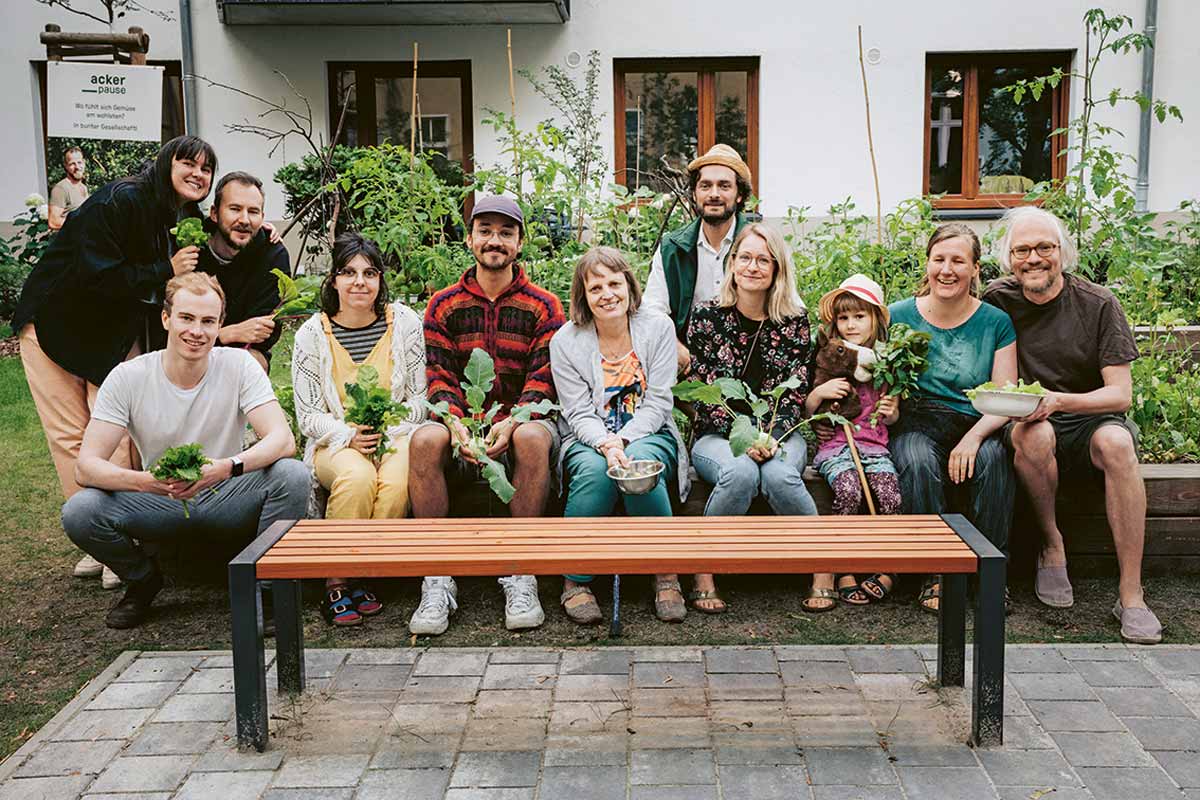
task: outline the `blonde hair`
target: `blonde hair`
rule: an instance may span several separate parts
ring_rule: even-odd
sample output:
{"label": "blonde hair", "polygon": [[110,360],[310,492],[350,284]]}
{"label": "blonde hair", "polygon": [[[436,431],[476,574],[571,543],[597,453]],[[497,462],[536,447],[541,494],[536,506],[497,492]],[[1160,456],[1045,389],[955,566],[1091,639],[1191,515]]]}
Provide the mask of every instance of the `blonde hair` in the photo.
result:
{"label": "blonde hair", "polygon": [[727,308],[737,304],[737,285],[732,264],[745,240],[752,235],[764,240],[768,251],[776,266],[766,303],[766,311],[773,323],[780,324],[787,319],[802,315],[806,309],[795,287],[795,272],[790,254],[782,235],[774,228],[762,223],[753,223],[745,226],[737,236],[726,259],[724,279],[718,291],[718,307]]}
{"label": "blonde hair", "polygon": [[220,319],[224,321],[225,315],[226,298],[224,291],[215,277],[206,273],[196,272],[190,272],[172,278],[166,285],[164,297],[164,309],[168,316],[172,313],[172,309],[175,296],[181,290],[186,290],[198,295],[202,295],[210,291],[214,292],[220,300],[221,306]]}
{"label": "blonde hair", "polygon": [[588,304],[586,294],[586,279],[589,274],[598,274],[601,267],[625,276],[628,289],[628,307],[627,316],[632,317],[640,305],[642,294],[641,288],[631,266],[618,249],[606,246],[594,246],[584,253],[577,262],[571,284],[569,306],[570,320],[580,327],[593,322],[594,316]]}
{"label": "blonde hair", "polygon": [[927,243],[926,251],[927,259],[924,272],[914,294],[918,297],[928,295],[931,291],[928,273],[928,259],[931,255],[932,249],[938,244],[949,239],[960,238],[966,239],[971,246],[972,256],[972,262],[976,269],[976,273],[969,286],[969,292],[972,297],[980,297],[982,293],[982,286],[980,278],[980,260],[982,253],[981,243],[976,233],[969,227],[961,223],[947,223],[938,227],[931,236]]}

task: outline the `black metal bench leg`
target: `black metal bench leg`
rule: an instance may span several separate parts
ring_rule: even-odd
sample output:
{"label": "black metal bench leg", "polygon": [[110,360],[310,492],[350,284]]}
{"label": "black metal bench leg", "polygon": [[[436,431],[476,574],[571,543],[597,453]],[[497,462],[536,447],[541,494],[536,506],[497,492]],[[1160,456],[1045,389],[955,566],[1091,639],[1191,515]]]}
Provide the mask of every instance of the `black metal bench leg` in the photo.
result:
{"label": "black metal bench leg", "polygon": [[277,682],[279,694],[299,694],[305,690],[305,666],[303,632],[301,582],[297,580],[273,580],[273,585],[276,632],[276,646]]}
{"label": "black metal bench leg", "polygon": [[610,625],[610,638],[620,638],[622,631],[620,616],[620,574],[615,574],[613,578],[613,604],[612,617]]}
{"label": "black metal bench leg", "polygon": [[967,577],[963,574],[942,574],[940,578],[940,591],[938,630],[938,681],[941,686],[963,686],[965,678],[965,640]]}
{"label": "black metal bench leg", "polygon": [[978,587],[975,610],[973,636],[974,646],[972,717],[972,740],[978,748],[1003,745],[1005,625],[1006,559],[1001,553],[991,555],[981,555],[979,559]]}
{"label": "black metal bench leg", "polygon": [[235,698],[238,745],[244,747],[250,746],[261,753],[265,748],[268,736],[268,714],[267,709],[261,597],[254,563],[231,563],[229,567],[229,588],[232,623],[232,647],[235,684]]}

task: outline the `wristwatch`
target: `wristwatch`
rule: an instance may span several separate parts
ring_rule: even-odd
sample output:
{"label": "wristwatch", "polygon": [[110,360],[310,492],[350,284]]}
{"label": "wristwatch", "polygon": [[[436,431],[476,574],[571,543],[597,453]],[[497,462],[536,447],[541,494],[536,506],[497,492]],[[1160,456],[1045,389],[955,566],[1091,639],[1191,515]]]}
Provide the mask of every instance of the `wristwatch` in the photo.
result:
{"label": "wristwatch", "polygon": [[232,463],[231,472],[231,477],[238,477],[243,475],[244,471],[244,463],[238,456],[234,456],[230,459]]}

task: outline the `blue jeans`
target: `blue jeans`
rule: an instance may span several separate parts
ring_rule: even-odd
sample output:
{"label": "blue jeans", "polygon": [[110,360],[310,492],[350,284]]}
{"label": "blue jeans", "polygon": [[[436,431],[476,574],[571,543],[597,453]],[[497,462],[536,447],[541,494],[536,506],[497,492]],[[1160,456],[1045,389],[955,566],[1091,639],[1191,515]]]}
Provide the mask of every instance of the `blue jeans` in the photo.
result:
{"label": "blue jeans", "polygon": [[89,487],[69,498],[62,511],[63,528],[76,546],[109,567],[126,582],[137,582],[150,577],[154,570],[153,563],[135,541],[169,541],[184,537],[193,539],[214,538],[249,540],[266,530],[275,521],[305,519],[311,483],[310,469],[297,459],[283,458],[266,468],[220,482],[215,487],[216,493],[206,489],[189,501],[190,517],[185,519],[181,502],[162,495],[141,492],[107,491]]}
{"label": "blue jeans", "polygon": [[793,435],[781,444],[779,452],[771,459],[760,465],[747,455],[735,457],[726,438],[712,433],[701,438],[693,445],[692,460],[700,477],[714,486],[705,507],[705,515],[740,516],[747,512],[755,496],[762,492],[777,515],[817,515],[817,508],[803,480],[803,474],[807,458],[807,444],[801,435]]}

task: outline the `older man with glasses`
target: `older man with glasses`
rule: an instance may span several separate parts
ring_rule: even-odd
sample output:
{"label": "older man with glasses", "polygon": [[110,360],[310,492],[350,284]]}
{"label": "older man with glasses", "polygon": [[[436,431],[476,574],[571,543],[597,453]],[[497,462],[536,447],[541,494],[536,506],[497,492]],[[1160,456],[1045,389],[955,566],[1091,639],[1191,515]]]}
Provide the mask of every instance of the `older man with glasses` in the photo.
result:
{"label": "older man with glasses", "polygon": [[1160,642],[1162,625],[1144,601],[1140,575],[1145,533],[1146,495],[1138,464],[1136,427],[1124,416],[1132,401],[1131,363],[1138,355],[1133,334],[1117,299],[1109,290],[1071,273],[1079,255],[1062,222],[1050,212],[1036,207],[1020,207],[1006,213],[999,255],[1002,266],[1012,274],[990,284],[982,299],[1009,313],[1018,335],[1018,374],[1026,381],[1037,381],[1048,390],[1034,413],[1009,425],[1005,435],[1013,452],[1015,470],[1030,499],[1043,536],[1034,587],[1040,602],[1053,607],[1070,608],[1075,600],[1068,575],[1064,541],[1056,522],[1055,503],[1060,476],[1076,475],[1102,483],[1120,571],[1119,598],[1113,610],[1125,641],[1147,644]]}

